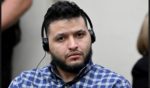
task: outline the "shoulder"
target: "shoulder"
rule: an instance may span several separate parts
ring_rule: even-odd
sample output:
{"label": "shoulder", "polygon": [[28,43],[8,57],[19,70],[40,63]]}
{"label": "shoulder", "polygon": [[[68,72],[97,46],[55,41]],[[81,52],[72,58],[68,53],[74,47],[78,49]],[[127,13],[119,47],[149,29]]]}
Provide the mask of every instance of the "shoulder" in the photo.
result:
{"label": "shoulder", "polygon": [[104,84],[105,85],[110,84],[110,86],[116,86],[118,88],[119,87],[120,88],[121,87],[130,88],[131,86],[127,79],[121,75],[104,67],[99,65],[98,65],[94,64],[96,65],[93,65],[91,71],[90,70],[90,75],[92,74],[97,77],[94,77],[97,82],[97,83]]}
{"label": "shoulder", "polygon": [[95,66],[94,64],[92,68],[93,72],[98,73],[100,74],[98,75],[101,75],[103,77],[109,77],[121,79],[125,79],[123,76],[109,69],[99,65],[95,64]]}
{"label": "shoulder", "polygon": [[147,65],[148,67],[148,56],[144,56],[140,58],[136,63],[137,66],[142,66],[140,67]]}
{"label": "shoulder", "polygon": [[148,57],[144,56],[146,57],[143,57],[137,61],[133,67],[131,73],[132,71],[132,73],[133,79],[134,77],[141,78],[141,76],[147,79],[148,77]]}
{"label": "shoulder", "polygon": [[31,86],[32,85],[32,81],[33,83],[34,81],[37,77],[40,78],[41,78],[46,75],[49,75],[50,73],[48,69],[48,66],[45,67],[37,69],[34,69],[22,72],[22,73],[13,79],[9,87],[11,88],[15,88],[18,87],[16,88],[20,87],[19,88],[23,86],[23,85],[27,86]]}

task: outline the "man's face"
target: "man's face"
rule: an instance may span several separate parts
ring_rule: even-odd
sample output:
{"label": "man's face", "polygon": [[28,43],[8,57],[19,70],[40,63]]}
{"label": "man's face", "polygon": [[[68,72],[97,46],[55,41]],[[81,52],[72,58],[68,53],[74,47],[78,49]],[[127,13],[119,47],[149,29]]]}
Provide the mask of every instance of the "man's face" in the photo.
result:
{"label": "man's face", "polygon": [[[92,51],[91,48],[91,38],[86,25],[85,24],[84,19],[81,17],[76,17],[78,18],[67,19],[59,20],[52,22],[49,26],[48,37],[49,45],[49,49],[52,57],[52,61],[54,61],[56,65],[57,66],[62,69],[65,70],[67,69],[67,72],[68,71],[75,68],[82,68],[85,63],[89,58],[87,58]],[[66,68],[70,68],[68,69]]]}

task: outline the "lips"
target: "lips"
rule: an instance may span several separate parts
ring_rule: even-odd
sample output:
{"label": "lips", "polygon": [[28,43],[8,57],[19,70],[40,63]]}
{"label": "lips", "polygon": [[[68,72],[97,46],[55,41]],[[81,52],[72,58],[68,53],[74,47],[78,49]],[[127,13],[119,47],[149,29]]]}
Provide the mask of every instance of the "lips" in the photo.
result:
{"label": "lips", "polygon": [[67,58],[72,60],[76,60],[80,58],[82,54],[82,52],[74,52],[67,54]]}

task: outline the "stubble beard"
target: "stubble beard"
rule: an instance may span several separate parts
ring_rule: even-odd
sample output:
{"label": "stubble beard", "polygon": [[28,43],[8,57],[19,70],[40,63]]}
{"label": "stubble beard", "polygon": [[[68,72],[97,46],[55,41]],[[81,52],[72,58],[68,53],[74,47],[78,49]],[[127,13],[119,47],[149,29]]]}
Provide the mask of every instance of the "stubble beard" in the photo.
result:
{"label": "stubble beard", "polygon": [[85,67],[91,59],[92,55],[92,51],[91,47],[88,53],[85,57],[83,62],[79,64],[71,65],[67,65],[63,60],[62,62],[61,58],[57,58],[56,55],[55,55],[51,53],[52,62],[50,62],[64,71],[72,73],[78,73],[81,69]]}

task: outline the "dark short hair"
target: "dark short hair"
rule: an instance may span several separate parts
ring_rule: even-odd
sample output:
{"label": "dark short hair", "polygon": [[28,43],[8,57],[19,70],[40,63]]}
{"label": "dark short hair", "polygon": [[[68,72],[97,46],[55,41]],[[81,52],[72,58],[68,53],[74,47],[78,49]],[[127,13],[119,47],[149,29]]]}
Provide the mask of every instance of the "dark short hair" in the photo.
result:
{"label": "dark short hair", "polygon": [[84,15],[84,11],[78,6],[73,2],[65,1],[59,1],[55,3],[48,9],[46,14],[45,15],[44,19],[44,23],[46,34],[48,30],[48,26],[52,23],[50,22],[53,22],[57,20],[65,19],[69,19],[82,16],[85,21],[86,26],[87,24],[86,17]]}

